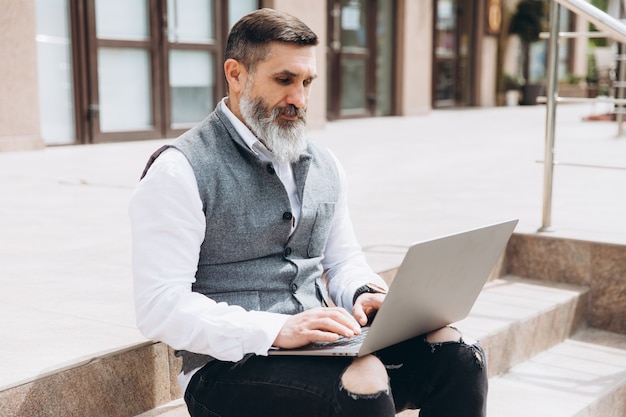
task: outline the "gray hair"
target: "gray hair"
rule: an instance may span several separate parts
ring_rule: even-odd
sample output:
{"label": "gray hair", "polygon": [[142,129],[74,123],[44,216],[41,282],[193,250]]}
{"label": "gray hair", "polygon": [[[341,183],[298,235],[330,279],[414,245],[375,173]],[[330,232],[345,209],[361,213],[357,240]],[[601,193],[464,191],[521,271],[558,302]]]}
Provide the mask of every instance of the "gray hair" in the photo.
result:
{"label": "gray hair", "polygon": [[233,59],[243,64],[248,72],[253,74],[258,64],[267,58],[270,42],[279,42],[290,43],[302,46],[316,46],[319,42],[318,36],[305,24],[297,18],[286,13],[267,8],[263,8],[255,11],[243,17],[234,25],[229,34],[225,54],[225,59]]}

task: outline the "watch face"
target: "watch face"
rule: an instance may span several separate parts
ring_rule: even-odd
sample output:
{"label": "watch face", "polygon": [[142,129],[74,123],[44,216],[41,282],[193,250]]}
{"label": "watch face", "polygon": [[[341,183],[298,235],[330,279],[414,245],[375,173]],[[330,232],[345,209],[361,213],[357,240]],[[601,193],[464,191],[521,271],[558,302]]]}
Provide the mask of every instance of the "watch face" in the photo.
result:
{"label": "watch face", "polygon": [[502,19],[501,0],[489,0],[488,13],[488,30],[492,33],[497,33],[501,30]]}

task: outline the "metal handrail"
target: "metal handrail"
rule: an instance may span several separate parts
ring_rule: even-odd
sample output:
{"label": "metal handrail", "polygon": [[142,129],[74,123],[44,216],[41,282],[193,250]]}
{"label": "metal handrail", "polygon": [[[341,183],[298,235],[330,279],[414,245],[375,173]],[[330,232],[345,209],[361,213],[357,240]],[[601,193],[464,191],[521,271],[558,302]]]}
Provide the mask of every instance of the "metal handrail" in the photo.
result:
{"label": "metal handrail", "polygon": [[555,126],[557,100],[559,40],[558,33],[560,17],[560,6],[554,1],[550,3],[550,30],[548,64],[547,101],[546,110],[547,108],[545,132],[544,169],[543,207],[542,220],[542,225],[538,231],[541,232],[551,231],[552,199],[553,184],[554,162]]}
{"label": "metal handrail", "polygon": [[606,31],[608,36],[622,43],[626,43],[626,25],[584,0],[553,0],[550,4],[550,24],[548,58],[548,69],[546,103],[546,121],[545,134],[543,207],[542,225],[537,232],[551,231],[553,178],[555,162],[554,157],[555,131],[556,106],[559,101],[558,92],[559,21],[561,5],[572,12],[585,18],[601,30]]}
{"label": "metal handrail", "polygon": [[[589,38],[605,38],[610,36],[607,32],[592,31],[594,32],[559,32],[558,34],[559,38],[582,38],[580,37]],[[541,39],[549,39],[550,35],[550,32],[540,32],[539,37]]]}
{"label": "metal handrail", "polygon": [[608,32],[612,38],[623,43],[626,43],[626,26],[617,19],[613,17],[584,0],[556,0],[554,1],[562,5],[578,15],[581,15],[594,24],[595,26]]}

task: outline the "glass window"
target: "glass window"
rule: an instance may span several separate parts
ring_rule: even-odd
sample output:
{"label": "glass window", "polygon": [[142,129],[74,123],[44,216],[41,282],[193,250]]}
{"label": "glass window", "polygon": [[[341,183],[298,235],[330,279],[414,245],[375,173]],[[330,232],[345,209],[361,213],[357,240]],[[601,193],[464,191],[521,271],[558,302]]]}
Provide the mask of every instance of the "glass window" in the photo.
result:
{"label": "glass window", "polygon": [[[559,63],[558,65],[559,79],[562,79],[569,75],[571,70],[569,61],[571,40],[569,42],[567,38],[561,38],[559,41]],[[571,26],[572,12],[562,7],[560,13],[560,24],[559,22],[560,31],[566,32],[571,30]]]}
{"label": "glass window", "polygon": [[214,93],[214,60],[213,55],[205,51],[171,50],[169,57],[169,77],[171,101],[171,115],[173,127],[182,127],[189,124],[194,124],[204,119],[213,109],[215,105],[213,101]]}
{"label": "glass window", "polygon": [[366,60],[362,59],[344,58],[342,66],[342,86],[341,90],[342,104],[342,110],[348,110],[365,109],[366,107],[365,79],[366,75]]}
{"label": "glass window", "polygon": [[383,0],[378,0],[378,11],[377,52],[378,56],[376,62],[376,115],[380,116],[385,115],[390,115],[392,112],[392,101],[393,93],[392,89],[393,71],[393,11],[391,2]]}
{"label": "glass window", "polygon": [[456,55],[456,45],[455,36],[457,27],[455,10],[456,5],[454,0],[439,0],[437,3],[436,41],[436,53],[438,57],[452,57]]}
{"label": "glass window", "polygon": [[258,8],[258,0],[228,0],[228,13],[229,29],[242,17]]}
{"label": "glass window", "polygon": [[364,1],[360,0],[342,0],[341,19],[341,32],[342,46],[345,48],[355,47],[359,48],[363,48],[367,47],[366,24],[366,5]]}
{"label": "glass window", "polygon": [[[532,83],[541,83],[546,79],[547,73],[547,61],[549,44],[546,39],[531,43],[529,56],[530,66],[529,81]],[[558,72],[558,76],[560,80],[571,74],[570,61],[570,51],[571,39],[563,38],[559,40]],[[559,27],[560,31],[566,32],[571,30],[571,25],[572,13],[563,7],[560,12]]]}
{"label": "glass window", "polygon": [[144,40],[149,38],[150,34],[149,28],[148,9],[146,0],[95,0],[96,14],[96,33],[98,38],[119,39],[137,39]]}
{"label": "glass window", "polygon": [[151,129],[153,125],[152,117],[151,94],[150,54],[147,50],[136,48],[99,48],[98,53],[99,100],[100,106],[100,131],[105,132],[127,131]]}
{"label": "glass window", "polygon": [[213,12],[214,8],[212,0],[168,0],[167,4],[168,12],[168,38],[170,42],[208,42],[215,38]]}
{"label": "glass window", "polygon": [[439,102],[453,102],[455,98],[454,90],[455,86],[456,70],[455,61],[441,61],[436,63],[436,86],[435,99]]}
{"label": "glass window", "polygon": [[69,13],[69,0],[36,0],[37,54],[39,99],[40,122],[41,134],[46,144],[67,144],[74,143],[76,138],[74,113],[72,59],[70,44]]}

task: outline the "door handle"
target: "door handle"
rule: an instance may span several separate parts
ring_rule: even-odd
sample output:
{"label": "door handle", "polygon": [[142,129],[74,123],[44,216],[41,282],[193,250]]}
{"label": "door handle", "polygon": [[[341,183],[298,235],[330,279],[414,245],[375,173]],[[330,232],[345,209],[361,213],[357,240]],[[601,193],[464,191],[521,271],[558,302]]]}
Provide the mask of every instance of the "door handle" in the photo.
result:
{"label": "door handle", "polygon": [[88,120],[92,120],[98,117],[100,109],[98,104],[90,104],[87,109],[87,118]]}

